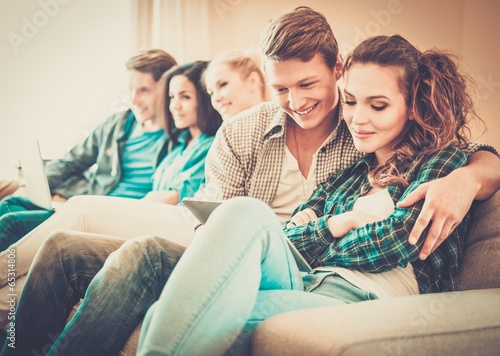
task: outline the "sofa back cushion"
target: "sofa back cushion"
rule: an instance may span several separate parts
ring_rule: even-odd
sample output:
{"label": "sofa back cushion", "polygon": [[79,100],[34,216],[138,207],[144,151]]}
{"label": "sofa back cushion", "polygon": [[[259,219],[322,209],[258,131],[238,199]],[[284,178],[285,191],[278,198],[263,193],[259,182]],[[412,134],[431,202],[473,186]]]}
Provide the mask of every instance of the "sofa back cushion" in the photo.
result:
{"label": "sofa back cushion", "polygon": [[500,288],[500,191],[498,191],[489,199],[482,202],[474,202],[472,221],[465,239],[465,246],[463,259],[460,268],[458,286],[459,290],[479,289],[488,288]]}

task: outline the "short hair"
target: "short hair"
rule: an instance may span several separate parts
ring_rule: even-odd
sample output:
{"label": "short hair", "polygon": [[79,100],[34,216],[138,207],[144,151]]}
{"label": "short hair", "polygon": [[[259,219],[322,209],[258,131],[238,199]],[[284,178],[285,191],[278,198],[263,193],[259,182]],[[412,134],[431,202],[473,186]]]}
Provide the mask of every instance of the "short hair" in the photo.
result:
{"label": "short hair", "polygon": [[233,70],[239,73],[242,78],[248,78],[251,73],[255,73],[259,76],[260,83],[259,87],[261,96],[264,100],[267,96],[266,80],[261,68],[260,61],[257,55],[247,54],[238,51],[230,50],[216,55],[209,64],[202,78],[202,82],[206,87],[206,81],[205,77],[207,72],[215,65],[220,64],[226,64]]}
{"label": "short hair", "polygon": [[299,59],[304,62],[311,60],[316,54],[320,54],[329,68],[333,70],[336,63],[339,51],[337,41],[329,24],[324,15],[305,6],[301,6],[270,21],[262,33],[260,41],[260,47],[262,55],[273,62],[277,62],[290,59]]}
{"label": "short hair", "polygon": [[174,58],[174,57],[162,50],[158,49],[150,49],[141,51],[126,62],[126,66],[128,70],[135,70],[146,73],[151,73],[155,81],[158,82],[162,75],[168,70],[178,63]]}
{"label": "short hair", "polygon": [[166,125],[166,131],[169,137],[175,142],[177,141],[178,131],[175,127],[173,118],[169,108],[170,104],[169,90],[170,86],[170,82],[173,77],[180,75],[187,77],[190,82],[195,86],[197,101],[197,124],[203,134],[214,135],[222,123],[222,118],[218,112],[214,109],[211,103],[211,99],[201,82],[201,78],[208,64],[208,61],[196,61],[185,64],[174,66],[161,77],[160,84],[161,90],[163,90],[163,94],[160,98],[160,115],[165,117]]}

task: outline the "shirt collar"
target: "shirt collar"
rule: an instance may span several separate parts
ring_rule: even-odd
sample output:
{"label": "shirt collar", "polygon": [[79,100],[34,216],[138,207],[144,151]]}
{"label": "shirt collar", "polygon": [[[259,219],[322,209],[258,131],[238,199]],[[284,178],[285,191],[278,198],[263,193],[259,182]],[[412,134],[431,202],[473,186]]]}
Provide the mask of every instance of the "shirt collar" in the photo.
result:
{"label": "shirt collar", "polygon": [[283,136],[284,132],[284,128],[286,124],[286,119],[288,115],[286,113],[282,108],[278,106],[273,116],[271,121],[266,128],[264,136],[264,140],[266,140]]}
{"label": "shirt collar", "polygon": [[374,165],[375,161],[375,154],[373,153],[369,153],[364,156],[354,165],[353,170],[361,169],[364,170],[371,170],[371,167]]}

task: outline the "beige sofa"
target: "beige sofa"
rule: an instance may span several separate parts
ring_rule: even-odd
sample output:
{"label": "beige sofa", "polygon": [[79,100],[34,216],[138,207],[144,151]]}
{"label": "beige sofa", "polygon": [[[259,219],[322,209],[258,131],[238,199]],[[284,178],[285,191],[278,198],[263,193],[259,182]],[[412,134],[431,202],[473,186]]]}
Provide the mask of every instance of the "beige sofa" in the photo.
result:
{"label": "beige sofa", "polygon": [[475,206],[472,226],[466,238],[466,245],[459,277],[459,291],[365,302],[333,307],[325,307],[281,314],[268,319],[259,326],[254,334],[252,354],[261,356],[270,355],[489,355],[500,355],[500,190],[492,198]]}
{"label": "beige sofa", "polygon": [[[277,315],[263,322],[254,333],[252,345],[252,354],[257,356],[274,355],[431,355],[500,355],[500,190],[487,201],[475,204],[472,226],[466,238],[466,245],[459,280],[460,291],[364,302],[347,305],[304,310]],[[140,325],[127,342],[120,355],[135,355]]]}

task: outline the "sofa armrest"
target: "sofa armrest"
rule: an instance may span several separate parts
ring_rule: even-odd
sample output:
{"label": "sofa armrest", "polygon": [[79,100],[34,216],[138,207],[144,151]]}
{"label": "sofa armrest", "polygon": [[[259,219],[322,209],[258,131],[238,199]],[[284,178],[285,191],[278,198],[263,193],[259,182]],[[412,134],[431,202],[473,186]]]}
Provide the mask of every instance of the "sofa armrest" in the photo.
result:
{"label": "sofa armrest", "polygon": [[262,356],[271,355],[416,355],[445,354],[449,355],[496,354],[500,348],[500,289],[488,289],[423,295],[370,301],[353,304],[302,310],[273,316],[258,326],[253,337],[252,354]]}
{"label": "sofa armrest", "polygon": [[460,263],[458,285],[458,290],[494,288],[500,288],[500,197],[500,191],[497,191],[492,197],[485,201],[474,203],[472,221],[465,239],[465,247],[462,260]]}

